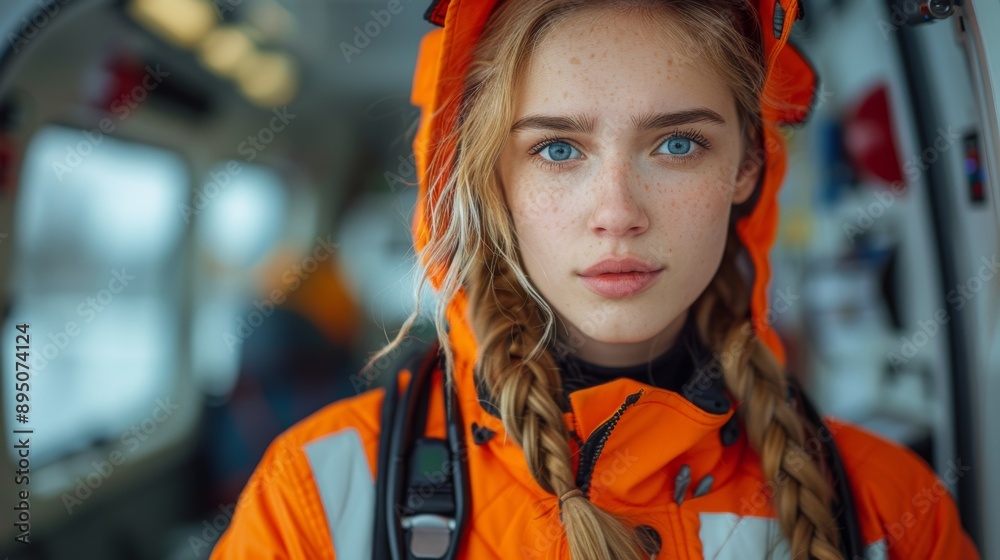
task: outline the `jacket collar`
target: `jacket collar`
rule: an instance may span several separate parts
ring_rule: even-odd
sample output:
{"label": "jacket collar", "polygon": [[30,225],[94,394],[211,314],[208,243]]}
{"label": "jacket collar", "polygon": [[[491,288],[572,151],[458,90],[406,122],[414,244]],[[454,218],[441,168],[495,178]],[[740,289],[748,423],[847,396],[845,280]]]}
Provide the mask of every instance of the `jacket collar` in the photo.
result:
{"label": "jacket collar", "polygon": [[[564,414],[577,482],[595,504],[607,508],[665,505],[664,496],[673,496],[676,478],[683,464],[690,468],[691,483],[686,496],[692,496],[698,482],[711,473],[716,488],[734,474],[746,449],[746,439],[741,437],[732,402],[724,387],[715,356],[700,344],[692,357],[694,366],[687,381],[678,392],[628,378],[622,378],[567,393]],[[472,358],[477,352],[457,352],[456,356],[455,383],[464,423],[472,431],[486,429],[491,437],[468,437],[469,444],[484,447],[521,479],[541,493],[528,471],[522,450],[507,437],[495,405],[483,386],[474,379]],[[467,349],[476,345],[466,322],[452,323],[449,333],[453,343]]]}
{"label": "jacket collar", "polygon": [[693,494],[697,482],[711,474],[715,485],[722,485],[735,471],[746,439],[738,438],[726,446],[721,435],[734,414],[733,408],[717,415],[702,409],[680,394],[622,377],[614,381],[574,392],[570,395],[572,412],[567,415],[583,443],[571,448],[578,459],[577,483],[591,501],[603,507],[663,505],[674,493],[677,477],[683,465],[689,466],[691,482],[686,498]]}

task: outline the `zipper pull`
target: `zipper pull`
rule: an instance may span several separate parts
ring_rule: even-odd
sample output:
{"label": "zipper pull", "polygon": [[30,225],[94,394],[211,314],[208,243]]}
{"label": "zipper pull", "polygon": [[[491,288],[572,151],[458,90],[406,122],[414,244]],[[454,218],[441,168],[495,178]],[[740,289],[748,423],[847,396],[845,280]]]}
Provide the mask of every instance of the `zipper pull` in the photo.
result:
{"label": "zipper pull", "polygon": [[714,480],[713,476],[709,474],[704,477],[698,484],[693,495],[696,498],[708,493]]}
{"label": "zipper pull", "polygon": [[689,465],[685,464],[681,468],[675,480],[675,489],[674,498],[678,506],[682,504],[691,481]]}

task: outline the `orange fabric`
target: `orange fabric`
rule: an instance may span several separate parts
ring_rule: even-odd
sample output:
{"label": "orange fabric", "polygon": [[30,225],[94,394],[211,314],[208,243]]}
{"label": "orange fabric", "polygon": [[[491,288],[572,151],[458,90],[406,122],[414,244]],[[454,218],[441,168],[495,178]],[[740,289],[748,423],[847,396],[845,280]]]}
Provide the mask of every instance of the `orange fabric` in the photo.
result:
{"label": "orange fabric", "polygon": [[[643,390],[640,400],[625,412],[598,459],[590,500],[602,507],[654,528],[665,540],[659,558],[704,558],[698,528],[701,514],[727,512],[743,516],[774,517],[770,498],[774,483],[765,483],[757,456],[742,437],[734,445],[722,446],[717,432],[733,412],[717,415],[707,414],[677,394],[626,378],[572,393],[572,411],[565,416],[568,428],[584,439],[616,411],[627,395]],[[373,481],[376,474],[380,406],[385,391],[379,389],[330,405],[284,433],[271,445],[242,494],[230,526],[214,549],[210,559],[335,559],[316,483],[302,449],[305,444],[348,428],[360,431]],[[831,433],[842,454],[857,505],[865,543],[885,542],[889,560],[920,558],[932,560],[977,559],[979,555],[959,524],[955,504],[935,474],[912,452],[852,426],[830,420]],[[554,496],[544,492],[532,479],[520,448],[506,440],[501,423],[481,407],[471,386],[460,386],[460,403],[466,424],[485,425],[498,432],[486,445],[468,445],[471,511],[459,558],[568,558]],[[672,501],[674,479],[683,463],[690,466],[695,483],[709,472],[715,479],[711,492],[695,499],[693,482],[681,506]],[[441,434],[444,427],[438,374],[427,432]],[[962,476],[965,467],[957,464],[953,476]]]}
{"label": "orange fabric", "polygon": [[[568,429],[584,440],[617,411],[629,395],[642,391],[636,403],[626,408],[596,461],[589,498],[601,507],[653,528],[664,542],[657,559],[703,558],[709,520],[736,516],[773,518],[772,485],[765,483],[759,459],[742,435],[727,447],[720,438],[720,429],[734,412],[711,415],[678,394],[626,378],[573,392],[564,419]],[[460,559],[569,558],[554,497],[543,490],[531,476],[522,450],[508,438],[500,420],[489,413],[478,397],[473,374],[477,345],[466,316],[467,294],[462,290],[448,305],[449,337],[455,352],[455,385],[466,438],[470,512],[459,550]],[[211,559],[334,559],[334,549],[317,483],[302,449],[306,444],[349,430],[358,430],[373,482],[376,477],[380,411],[384,390],[377,389],[328,406],[283,434],[272,444],[241,497],[230,526],[214,549]],[[913,453],[852,426],[834,422],[831,429],[846,466],[859,509],[865,543],[887,543],[886,559],[976,559],[979,555],[958,522],[956,507],[949,494],[941,494],[935,474]],[[775,2],[761,0],[763,34],[770,67],[762,100],[767,164],[756,209],[737,224],[739,234],[750,253],[756,272],[752,302],[753,325],[784,364],[784,350],[764,320],[767,308],[768,252],[775,238],[778,212],[776,195],[785,171],[784,147],[776,126],[804,119],[815,90],[815,77],[808,65],[786,42],[799,9],[796,0],[781,0],[786,22],[778,38],[772,32]],[[421,186],[412,230],[417,250],[429,242],[431,222],[428,211],[437,195],[430,179],[447,172],[448,158],[441,158],[433,169],[431,155],[454,153],[441,139],[454,123],[459,92],[471,50],[497,0],[441,0],[434,14],[444,18],[444,28],[429,32],[421,43],[411,100],[423,110],[414,146]],[[444,433],[439,371],[427,429],[431,435]],[[675,477],[685,463],[691,468],[691,484],[681,505],[673,501]],[[472,444],[471,424],[491,428],[497,434],[482,445]],[[710,473],[714,480],[710,492],[695,499],[695,484]],[[430,270],[434,287],[440,287],[442,270]],[[576,459],[580,451],[574,439],[569,443]],[[314,476],[336,477],[333,471]]]}

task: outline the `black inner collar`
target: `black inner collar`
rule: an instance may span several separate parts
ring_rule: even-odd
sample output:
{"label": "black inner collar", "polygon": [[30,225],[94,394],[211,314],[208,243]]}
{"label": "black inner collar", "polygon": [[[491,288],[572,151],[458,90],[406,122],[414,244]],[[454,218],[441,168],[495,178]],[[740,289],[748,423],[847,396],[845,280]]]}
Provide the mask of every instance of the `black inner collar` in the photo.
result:
{"label": "black inner collar", "polygon": [[[719,365],[714,354],[700,339],[692,313],[688,319],[673,346],[649,362],[625,367],[612,367],[602,366],[581,360],[570,354],[554,352],[555,361],[562,373],[563,390],[560,405],[564,412],[571,411],[569,393],[625,377],[682,394],[687,399],[701,408],[713,414],[720,414],[729,410],[731,403],[726,393]],[[478,372],[474,377],[480,405],[490,414],[499,418],[499,411],[481,376]]]}
{"label": "black inner collar", "polygon": [[633,365],[616,367],[599,365],[583,360],[572,354],[555,355],[556,362],[562,373],[563,391],[567,393],[608,382],[620,378],[628,378],[679,393],[683,385],[690,377],[695,367],[695,355],[698,351],[699,343],[692,313],[672,346],[658,356],[647,362]]}

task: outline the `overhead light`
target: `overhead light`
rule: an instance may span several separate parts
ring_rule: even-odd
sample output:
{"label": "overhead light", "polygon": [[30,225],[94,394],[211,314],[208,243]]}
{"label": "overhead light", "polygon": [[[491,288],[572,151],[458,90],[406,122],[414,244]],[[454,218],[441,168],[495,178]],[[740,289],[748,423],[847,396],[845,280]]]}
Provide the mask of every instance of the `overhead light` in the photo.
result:
{"label": "overhead light", "polygon": [[186,47],[192,46],[202,39],[205,35],[216,23],[216,16],[210,4],[202,0],[134,0],[127,8],[133,18],[177,44]]}
{"label": "overhead light", "polygon": [[199,45],[199,54],[202,61],[207,67],[221,75],[234,78],[246,57],[253,55],[255,48],[253,43],[244,31],[233,27],[218,27],[210,32]]}
{"label": "overhead light", "polygon": [[248,21],[272,42],[276,43],[291,35],[295,22],[294,16],[285,8],[273,0],[265,0],[251,6],[247,17]]}
{"label": "overhead light", "polygon": [[245,58],[238,71],[237,80],[241,90],[251,101],[260,106],[271,107],[285,104],[293,98],[297,89],[297,74],[294,61],[288,55],[277,53],[258,53]]}

